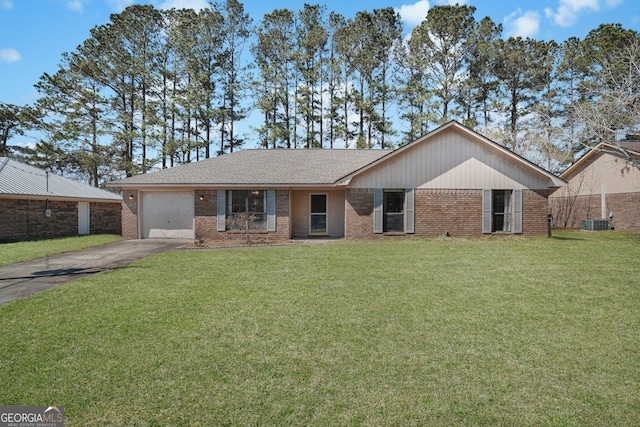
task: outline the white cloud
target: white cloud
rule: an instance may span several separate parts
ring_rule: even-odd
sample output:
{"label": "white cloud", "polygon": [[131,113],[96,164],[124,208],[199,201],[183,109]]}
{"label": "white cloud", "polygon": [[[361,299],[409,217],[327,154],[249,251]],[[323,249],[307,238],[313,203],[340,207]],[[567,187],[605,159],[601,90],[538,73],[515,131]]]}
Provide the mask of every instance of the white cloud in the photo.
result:
{"label": "white cloud", "polygon": [[66,8],[69,10],[80,13],[83,12],[83,1],[81,0],[70,0],[66,2]]}
{"label": "white cloud", "polygon": [[396,8],[396,11],[400,14],[402,21],[410,27],[414,27],[419,25],[425,19],[430,8],[429,1],[427,0],[418,0],[415,4],[403,5],[400,8]]}
{"label": "white cloud", "polygon": [[[586,10],[596,11],[600,10],[600,0],[559,0],[558,8],[555,11],[551,8],[545,8],[545,13],[548,19],[552,20],[557,25],[564,27],[569,27],[576,24],[578,19],[578,15],[581,11]],[[605,3],[610,7],[616,6],[621,3],[622,0],[605,0]]]}
{"label": "white cloud", "polygon": [[0,0],[0,8],[6,10],[11,10],[13,7],[12,1],[8,0]]}
{"label": "white cloud", "polygon": [[11,63],[20,61],[22,58],[19,52],[14,49],[6,48],[8,49],[0,49],[0,62],[4,62]]}
{"label": "white cloud", "polygon": [[160,4],[159,9],[171,9],[173,8],[178,9],[193,9],[197,11],[204,9],[209,8],[209,4],[208,0],[166,0]]}
{"label": "white cloud", "polygon": [[533,37],[538,33],[540,26],[540,16],[538,12],[534,11],[527,11],[523,13],[520,9],[518,9],[510,15],[504,18],[507,37],[521,37],[525,38],[529,37]]}

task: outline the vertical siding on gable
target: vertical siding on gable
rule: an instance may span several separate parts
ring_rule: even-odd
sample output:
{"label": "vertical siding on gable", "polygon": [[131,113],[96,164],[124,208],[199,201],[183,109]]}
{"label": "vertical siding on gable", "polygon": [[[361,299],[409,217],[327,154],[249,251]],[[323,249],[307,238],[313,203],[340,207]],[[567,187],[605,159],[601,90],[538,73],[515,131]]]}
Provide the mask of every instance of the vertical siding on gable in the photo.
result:
{"label": "vertical siding on gable", "polygon": [[634,167],[630,167],[621,159],[615,157],[607,153],[598,153],[589,160],[584,163],[583,167],[574,172],[571,177],[565,177],[568,181],[568,185],[559,189],[549,197],[554,198],[573,196],[600,195],[603,183],[606,187],[606,194],[612,194],[633,193],[640,192],[640,171]]}
{"label": "vertical siding on gable", "polygon": [[354,188],[421,188],[444,189],[471,189],[494,188],[514,189],[535,188],[548,188],[548,180],[526,169],[515,161],[499,154],[484,144],[467,138],[455,132],[446,132],[422,143],[418,144],[391,158],[377,166],[353,178],[349,187]]}

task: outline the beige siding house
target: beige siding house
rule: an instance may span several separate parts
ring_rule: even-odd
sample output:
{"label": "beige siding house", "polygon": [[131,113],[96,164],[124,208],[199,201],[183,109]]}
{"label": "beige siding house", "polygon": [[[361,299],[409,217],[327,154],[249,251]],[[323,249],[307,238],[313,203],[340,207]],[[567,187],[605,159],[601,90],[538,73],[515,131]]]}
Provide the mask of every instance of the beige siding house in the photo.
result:
{"label": "beige siding house", "polygon": [[450,122],[419,139],[396,150],[246,150],[154,173],[129,178],[109,184],[123,190],[123,235],[128,238],[175,237],[214,240],[235,239],[240,231],[237,219],[251,217],[252,232],[262,234],[265,239],[277,240],[321,236],[361,239],[394,236],[429,236],[443,234],[455,236],[478,236],[491,233],[538,235],[548,233],[548,195],[552,189],[564,185],[564,181],[456,122]]}
{"label": "beige siding house", "polygon": [[553,217],[553,223],[556,227],[579,228],[583,219],[611,219],[613,227],[619,230],[640,231],[640,170],[631,164],[627,156],[635,156],[636,162],[640,162],[640,142],[620,142],[627,152],[623,154],[618,148],[603,143],[591,150],[565,171],[561,176],[568,184],[554,192],[550,197],[550,204]]}

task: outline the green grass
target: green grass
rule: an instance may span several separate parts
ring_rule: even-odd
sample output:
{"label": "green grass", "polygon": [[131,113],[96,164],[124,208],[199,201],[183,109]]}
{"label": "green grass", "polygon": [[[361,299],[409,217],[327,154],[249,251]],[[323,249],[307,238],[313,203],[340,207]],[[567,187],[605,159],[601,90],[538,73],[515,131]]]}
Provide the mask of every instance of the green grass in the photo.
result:
{"label": "green grass", "polygon": [[426,239],[366,242],[338,242],[327,245],[182,251],[154,256],[117,270],[82,279],[41,294],[0,307],[0,405],[64,405],[67,425],[274,425],[342,425],[633,426],[640,423],[640,234],[557,232],[555,238]]}
{"label": "green grass", "polygon": [[106,244],[122,240],[122,237],[114,235],[89,235],[87,236],[79,236],[16,242],[6,243],[0,243],[0,266],[11,264],[70,251],[73,251]]}

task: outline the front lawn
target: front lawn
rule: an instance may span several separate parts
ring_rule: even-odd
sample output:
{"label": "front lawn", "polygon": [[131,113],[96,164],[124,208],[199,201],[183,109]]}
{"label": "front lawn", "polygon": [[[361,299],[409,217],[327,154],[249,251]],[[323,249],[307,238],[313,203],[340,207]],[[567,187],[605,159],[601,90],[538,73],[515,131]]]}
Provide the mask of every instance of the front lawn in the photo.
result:
{"label": "front lawn", "polygon": [[11,264],[66,252],[73,251],[106,244],[122,240],[122,237],[115,235],[89,235],[85,236],[78,236],[27,241],[0,243],[0,266]]}
{"label": "front lawn", "polygon": [[181,251],[153,256],[120,269],[82,279],[41,294],[0,307],[0,405],[63,405],[67,426],[104,425],[316,425],[406,425],[568,426],[639,425],[640,405],[640,235],[615,232],[556,232],[555,238],[426,239],[366,242],[336,242],[324,245]]}

